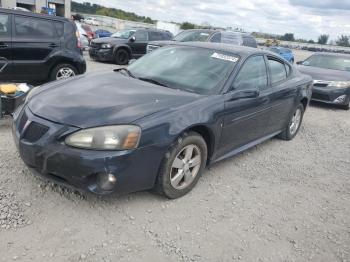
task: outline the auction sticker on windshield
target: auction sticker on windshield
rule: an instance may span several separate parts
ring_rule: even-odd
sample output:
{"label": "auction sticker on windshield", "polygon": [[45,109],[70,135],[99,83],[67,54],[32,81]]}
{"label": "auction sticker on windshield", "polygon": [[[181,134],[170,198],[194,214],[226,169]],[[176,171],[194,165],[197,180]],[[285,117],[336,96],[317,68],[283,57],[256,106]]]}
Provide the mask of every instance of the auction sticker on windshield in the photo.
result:
{"label": "auction sticker on windshield", "polygon": [[214,53],[210,56],[213,58],[229,61],[236,63],[238,60],[238,58],[234,56],[231,56],[218,53],[214,52],[216,53]]}

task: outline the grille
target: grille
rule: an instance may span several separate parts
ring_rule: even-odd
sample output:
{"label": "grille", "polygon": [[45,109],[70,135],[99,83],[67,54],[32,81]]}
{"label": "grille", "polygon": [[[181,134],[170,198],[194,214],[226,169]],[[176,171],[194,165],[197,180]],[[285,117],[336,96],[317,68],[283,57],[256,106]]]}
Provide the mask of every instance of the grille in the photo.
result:
{"label": "grille", "polygon": [[48,127],[41,124],[35,122],[31,122],[29,126],[25,131],[23,138],[25,140],[29,142],[33,143],[39,140],[49,129]]}
{"label": "grille", "polygon": [[91,48],[100,48],[100,44],[95,43],[91,42],[90,45]]}
{"label": "grille", "polygon": [[23,129],[28,119],[28,118],[25,112],[23,112],[23,114],[18,124],[18,128],[19,132],[22,132]]}

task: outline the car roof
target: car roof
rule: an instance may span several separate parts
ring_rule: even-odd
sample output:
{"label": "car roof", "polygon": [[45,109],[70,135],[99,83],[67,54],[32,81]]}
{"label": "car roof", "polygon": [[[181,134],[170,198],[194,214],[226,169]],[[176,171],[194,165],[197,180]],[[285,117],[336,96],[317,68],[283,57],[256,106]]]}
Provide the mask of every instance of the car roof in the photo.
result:
{"label": "car roof", "polygon": [[234,54],[238,54],[241,56],[249,56],[253,54],[264,54],[271,55],[275,57],[277,57],[274,53],[269,51],[245,46],[241,46],[229,44],[220,43],[204,42],[175,42],[170,45],[185,46],[195,47],[210,49],[219,51],[232,53]]}
{"label": "car roof", "polygon": [[36,18],[41,18],[53,20],[66,22],[71,21],[66,18],[57,16],[56,16],[44,14],[39,14],[26,11],[16,10],[12,9],[0,8],[0,12],[5,13],[19,15],[23,15]]}

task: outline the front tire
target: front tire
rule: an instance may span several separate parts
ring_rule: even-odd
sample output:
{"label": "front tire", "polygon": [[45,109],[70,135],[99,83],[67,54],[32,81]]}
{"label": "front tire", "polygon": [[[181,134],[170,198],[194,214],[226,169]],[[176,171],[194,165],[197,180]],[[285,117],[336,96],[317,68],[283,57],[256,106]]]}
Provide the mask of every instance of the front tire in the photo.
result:
{"label": "front tire", "polygon": [[344,110],[349,110],[350,108],[350,104],[346,104],[348,105],[343,105],[339,107]]}
{"label": "front tire", "polygon": [[73,66],[69,64],[59,64],[53,68],[50,75],[50,79],[51,81],[67,79],[67,78],[76,76],[78,73],[77,69]]}
{"label": "front tire", "polygon": [[161,165],[158,175],[155,187],[157,192],[171,199],[179,198],[191,191],[198,181],[206,165],[207,157],[207,146],[205,141],[202,136],[195,132],[189,132],[181,136],[166,154]]}
{"label": "front tire", "polygon": [[116,51],[115,56],[115,63],[118,65],[127,65],[129,63],[129,59],[130,59],[128,51],[124,49],[120,49]]}
{"label": "front tire", "polygon": [[287,125],[284,131],[279,134],[278,137],[284,140],[286,140],[288,141],[293,139],[297,134],[299,130],[302,123],[304,112],[305,109],[304,108],[303,104],[299,104],[295,110],[295,111]]}

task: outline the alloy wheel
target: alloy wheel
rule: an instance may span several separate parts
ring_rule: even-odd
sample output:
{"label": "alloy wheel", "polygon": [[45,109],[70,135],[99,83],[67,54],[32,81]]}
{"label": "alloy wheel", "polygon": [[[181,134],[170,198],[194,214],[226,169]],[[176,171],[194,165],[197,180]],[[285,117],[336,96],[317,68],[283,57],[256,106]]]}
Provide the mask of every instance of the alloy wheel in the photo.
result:
{"label": "alloy wheel", "polygon": [[59,69],[56,75],[56,80],[66,79],[67,78],[75,76],[75,72],[70,68],[66,67]]}
{"label": "alloy wheel", "polygon": [[290,134],[293,135],[296,133],[300,125],[302,113],[300,108],[298,108],[294,114],[291,121],[289,128]]}
{"label": "alloy wheel", "polygon": [[178,153],[173,162],[171,167],[170,176],[170,180],[172,187],[178,190],[186,188],[190,185],[198,174],[200,169],[202,160],[200,148],[192,144],[185,147]]}

